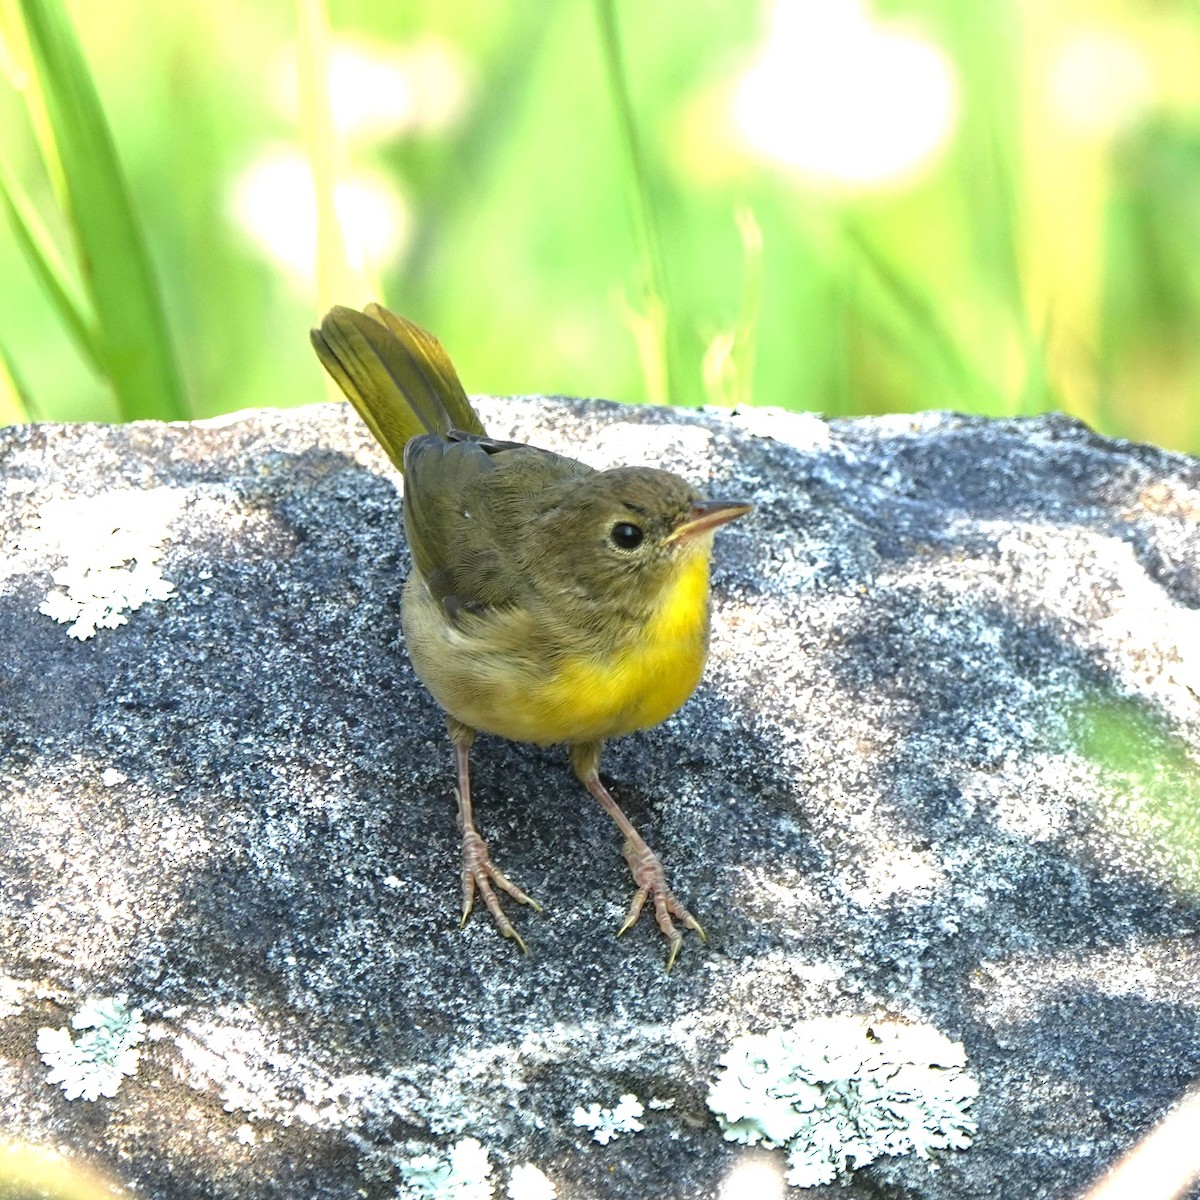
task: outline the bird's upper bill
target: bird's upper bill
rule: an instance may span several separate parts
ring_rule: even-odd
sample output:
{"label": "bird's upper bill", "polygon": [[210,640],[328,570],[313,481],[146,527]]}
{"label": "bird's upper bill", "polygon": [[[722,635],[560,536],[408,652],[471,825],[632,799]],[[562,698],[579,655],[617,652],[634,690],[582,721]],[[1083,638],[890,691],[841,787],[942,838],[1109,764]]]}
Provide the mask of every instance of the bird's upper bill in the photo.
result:
{"label": "bird's upper bill", "polygon": [[689,541],[703,534],[710,533],[719,527],[750,512],[754,506],[746,502],[718,500],[702,500],[694,503],[686,517],[672,531],[665,540],[667,545]]}

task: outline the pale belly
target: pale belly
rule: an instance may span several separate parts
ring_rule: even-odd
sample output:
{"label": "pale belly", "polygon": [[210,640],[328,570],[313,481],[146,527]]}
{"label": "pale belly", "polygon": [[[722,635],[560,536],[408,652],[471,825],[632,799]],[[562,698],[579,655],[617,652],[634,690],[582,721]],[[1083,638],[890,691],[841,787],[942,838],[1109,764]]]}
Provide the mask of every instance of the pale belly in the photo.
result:
{"label": "pale belly", "polygon": [[445,711],[470,728],[516,740],[543,744],[598,741],[656,725],[680,707],[694,691],[704,669],[708,642],[707,559],[680,581],[676,594],[665,597],[661,612],[640,629],[632,631],[623,646],[609,655],[545,653],[535,631],[519,628],[520,617],[510,617],[508,626],[496,625],[484,636],[473,630],[464,631],[449,621],[418,579],[409,579],[403,613],[406,642],[416,672]]}

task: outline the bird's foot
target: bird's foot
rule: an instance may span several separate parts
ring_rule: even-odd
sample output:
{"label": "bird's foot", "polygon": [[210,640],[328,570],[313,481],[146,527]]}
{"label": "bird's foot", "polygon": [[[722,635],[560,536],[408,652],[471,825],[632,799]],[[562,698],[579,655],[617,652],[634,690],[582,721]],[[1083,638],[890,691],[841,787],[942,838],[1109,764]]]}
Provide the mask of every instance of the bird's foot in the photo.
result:
{"label": "bird's foot", "polygon": [[542,912],[541,906],[507,878],[492,862],[485,841],[471,828],[462,834],[462,864],[463,912],[461,924],[464,925],[472,910],[476,889],[482,898],[498,929],[504,937],[514,940],[523,953],[527,953],[527,946],[503,910],[495,889],[499,888],[520,903]]}
{"label": "bird's foot", "polygon": [[639,846],[627,841],[623,852],[638,888],[633,897],[623,923],[618,931],[618,936],[624,934],[637,922],[648,899],[652,898],[656,923],[669,943],[665,971],[670,972],[682,947],[683,936],[671,918],[677,919],[684,927],[697,933],[703,942],[707,940],[705,932],[700,924],[674,895],[667,883],[665,871],[658,857],[643,843]]}

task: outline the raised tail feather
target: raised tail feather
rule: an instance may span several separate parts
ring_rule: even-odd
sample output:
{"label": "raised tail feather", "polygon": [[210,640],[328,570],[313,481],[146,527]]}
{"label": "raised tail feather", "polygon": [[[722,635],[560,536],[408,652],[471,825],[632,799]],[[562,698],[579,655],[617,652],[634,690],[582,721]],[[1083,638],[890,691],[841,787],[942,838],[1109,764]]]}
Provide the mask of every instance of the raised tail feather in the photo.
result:
{"label": "raised tail feather", "polygon": [[311,330],[311,341],[322,363],[399,469],[403,470],[404,445],[419,433],[448,435],[453,429],[483,435],[484,428],[471,406],[450,360],[437,338],[422,328],[374,303],[361,312],[340,305],[329,310],[318,329]]}

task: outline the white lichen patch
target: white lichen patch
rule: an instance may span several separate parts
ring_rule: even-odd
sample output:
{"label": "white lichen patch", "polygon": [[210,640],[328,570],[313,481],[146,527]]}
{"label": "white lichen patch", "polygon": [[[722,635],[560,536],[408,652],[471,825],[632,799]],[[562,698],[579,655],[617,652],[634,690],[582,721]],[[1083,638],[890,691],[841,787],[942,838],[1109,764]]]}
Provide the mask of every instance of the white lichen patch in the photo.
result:
{"label": "white lichen patch", "polygon": [[603,1108],[597,1103],[576,1107],[573,1114],[573,1124],[592,1130],[593,1140],[601,1144],[606,1144],[623,1133],[642,1131],[644,1127],[640,1120],[646,1110],[635,1094],[629,1093],[620,1096],[617,1104],[613,1109]]}
{"label": "white lichen patch", "polygon": [[755,436],[775,440],[805,451],[827,450],[832,444],[831,432],[826,421],[811,412],[795,412],[771,406],[736,407],[728,416],[734,425]]}
{"label": "white lichen patch", "polygon": [[1031,751],[1023,756],[1024,777],[1016,781],[1007,774],[990,771],[963,770],[955,780],[963,801],[972,811],[981,808],[994,828],[1015,838],[1037,843],[1047,843],[1069,834],[1072,811],[1068,798],[1078,793],[1081,783],[1088,778],[1088,765],[1072,755]]}
{"label": "white lichen patch", "polygon": [[25,549],[52,553],[66,562],[52,573],[53,584],[38,611],[61,623],[69,624],[68,635],[81,641],[92,637],[99,628],[114,628],[127,623],[128,615],[152,600],[165,600],[174,593],[174,584],[163,576],[158,565],[171,525],[183,506],[183,493],[174,488],[160,487],[139,490],[116,490],[92,496],[57,499],[42,505],[37,528],[25,541]]}
{"label": "white lichen patch", "polygon": [[855,865],[856,878],[847,890],[848,897],[861,907],[870,909],[892,900],[915,905],[929,903],[947,883],[947,873],[938,856],[931,852],[881,845],[875,854],[865,857]]}
{"label": "white lichen patch", "polygon": [[712,432],[702,426],[682,425],[650,425],[638,422],[614,421],[597,430],[587,447],[587,460],[595,465],[606,467],[618,465],[643,465],[677,470],[684,469],[692,463],[702,461],[711,453]]}
{"label": "white lichen patch", "polygon": [[981,961],[973,975],[973,1014],[993,1028],[1009,1031],[1027,1024],[1031,1014],[1055,1003],[1055,998],[1080,987],[1103,997],[1135,997],[1139,1004],[1200,1007],[1200,946],[1191,932],[1171,937],[1132,936],[1115,948],[1082,951],[1074,947],[1057,953],[1021,953],[1005,959]]}
{"label": "white lichen patch", "polygon": [[[177,1014],[170,1026],[156,1025],[155,1031],[172,1040],[180,1058],[175,1071],[186,1085],[202,1092],[215,1088],[226,1112],[243,1114],[250,1122],[272,1122],[284,1127],[299,1125],[325,1130],[356,1128],[369,1121],[398,1116],[413,1120],[416,1092],[410,1083],[396,1079],[393,1074],[333,1073],[314,1056],[288,1042],[262,1012],[252,1006],[232,1004],[198,1011],[191,1015]],[[443,1124],[427,1118],[426,1123],[443,1133]]]}
{"label": "white lichen patch", "polygon": [[[737,1161],[722,1182],[717,1200],[783,1200],[785,1185],[782,1167],[779,1163],[761,1157],[747,1158]],[[757,1151],[747,1151],[746,1155],[755,1155]]]}
{"label": "white lichen patch", "polygon": [[146,1027],[139,1009],[129,1010],[126,1006],[126,996],[89,1000],[69,1021],[72,1028],[85,1031],[73,1040],[67,1027],[56,1029],[45,1027],[38,1030],[37,1048],[44,1063],[51,1068],[46,1082],[60,1085],[68,1100],[82,1098],[93,1102],[100,1096],[115,1097],[122,1078],[136,1074],[140,1053],[136,1047],[146,1038]]}
{"label": "white lichen patch", "polygon": [[19,1014],[23,1006],[25,988],[19,980],[8,976],[0,976],[0,1020]]}
{"label": "white lichen patch", "polygon": [[967,1148],[977,1125],[967,1111],[978,1092],[978,1085],[966,1071],[965,1051],[932,1028],[837,1017],[811,1020],[793,1028],[737,1037],[720,1060],[723,1072],[710,1089],[708,1103],[729,1141],[788,1148],[787,1183],[800,1188],[831,1182],[840,1174],[883,1157],[914,1153],[928,1159],[934,1150]]}
{"label": "white lichen patch", "polygon": [[553,1183],[540,1168],[533,1164],[520,1164],[513,1168],[507,1188],[508,1200],[555,1200],[557,1191]]}
{"label": "white lichen patch", "polygon": [[401,1165],[401,1175],[413,1194],[424,1200],[492,1200],[494,1188],[490,1180],[492,1170],[487,1149],[475,1138],[464,1138],[452,1145],[446,1154],[422,1154]]}

